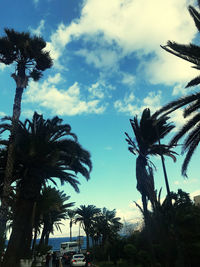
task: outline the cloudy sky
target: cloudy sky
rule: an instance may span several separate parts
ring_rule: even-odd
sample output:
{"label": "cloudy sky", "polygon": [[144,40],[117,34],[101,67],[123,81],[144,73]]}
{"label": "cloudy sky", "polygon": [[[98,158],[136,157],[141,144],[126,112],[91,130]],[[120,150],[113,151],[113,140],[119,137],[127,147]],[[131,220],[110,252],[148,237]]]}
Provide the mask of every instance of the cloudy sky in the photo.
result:
{"label": "cloudy sky", "polygon": [[[76,206],[92,204],[98,207],[116,208],[119,216],[129,222],[133,221],[138,218],[139,213],[133,202],[140,200],[140,194],[136,191],[135,166],[135,158],[128,152],[124,132],[132,133],[129,123],[129,119],[136,115],[140,116],[143,109],[149,107],[152,112],[168,102],[199,88],[187,89],[183,88],[198,72],[191,68],[191,64],[175,57],[164,51],[160,46],[165,44],[169,40],[186,43],[198,41],[196,29],[187,9],[189,4],[195,5],[195,1],[181,0],[170,0],[166,1],[154,0],[47,0],[14,0],[1,1],[0,34],[4,34],[4,28],[13,28],[18,31],[29,31],[34,35],[41,35],[47,43],[46,49],[50,52],[55,64],[50,70],[45,71],[43,78],[37,83],[30,81],[23,98],[21,119],[32,116],[34,111],[41,113],[47,118],[56,115],[60,116],[65,122],[70,123],[73,132],[77,134],[81,144],[92,153],[93,168],[90,181],[86,182],[81,176],[80,194],[76,193],[67,185],[62,188],[71,199],[76,202]],[[166,160],[170,185],[175,192],[179,187],[195,196],[200,188],[200,179],[196,163],[199,155],[197,150],[188,172],[189,179],[185,180],[181,177],[180,172],[183,156],[179,156],[176,165],[171,160]],[[15,88],[15,84],[10,76],[14,70],[14,66],[6,67],[0,64],[0,115],[11,115]],[[161,166],[159,158],[154,158],[153,161],[157,168],[155,179],[156,186],[158,190],[163,186],[162,195],[166,194]],[[183,121],[181,110],[172,116],[179,127]],[[66,225],[63,229],[63,235],[69,235],[69,230]]]}

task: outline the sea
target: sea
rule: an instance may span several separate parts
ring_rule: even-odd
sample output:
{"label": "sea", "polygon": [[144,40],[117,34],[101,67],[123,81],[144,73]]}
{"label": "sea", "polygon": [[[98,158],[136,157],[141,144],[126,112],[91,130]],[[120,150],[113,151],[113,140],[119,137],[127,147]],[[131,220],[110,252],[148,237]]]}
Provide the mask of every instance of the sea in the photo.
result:
{"label": "sea", "polygon": [[[48,245],[52,246],[52,251],[59,251],[60,249],[60,245],[62,242],[66,242],[70,241],[70,237],[58,237],[56,238],[49,238],[49,242]],[[86,249],[86,237],[84,236],[82,237],[83,241],[83,244],[81,246],[82,249]],[[76,241],[77,239],[77,237],[72,237],[72,241]],[[37,239],[36,243],[39,243],[39,239]],[[6,247],[8,243],[8,240],[6,240]]]}
{"label": "sea", "polygon": [[[51,247],[52,245],[52,250],[55,251],[61,250],[60,249],[60,245],[62,242],[66,242],[70,241],[70,238],[68,237],[59,237],[55,238],[49,238],[49,243],[48,243]],[[83,244],[81,246],[82,249],[86,249],[86,238],[84,235],[83,240]],[[77,240],[77,237],[73,237],[72,240],[73,241]]]}

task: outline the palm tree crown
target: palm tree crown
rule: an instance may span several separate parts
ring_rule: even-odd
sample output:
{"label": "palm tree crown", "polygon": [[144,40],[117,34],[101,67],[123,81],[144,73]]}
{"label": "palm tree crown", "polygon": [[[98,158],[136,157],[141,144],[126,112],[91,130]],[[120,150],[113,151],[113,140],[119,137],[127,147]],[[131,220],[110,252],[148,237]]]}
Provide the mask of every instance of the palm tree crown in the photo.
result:
{"label": "palm tree crown", "polygon": [[82,226],[84,231],[85,231],[87,240],[87,251],[89,248],[89,237],[90,229],[94,221],[96,215],[97,217],[98,213],[99,215],[101,210],[95,206],[94,205],[90,205],[86,206],[85,205],[81,205],[80,208],[77,209],[76,212],[77,215],[75,219],[75,223],[80,222]]}
{"label": "palm tree crown", "polygon": [[[18,32],[13,29],[9,29],[5,28],[5,36],[0,38],[0,62],[9,65],[15,62],[16,66],[16,72],[12,75],[14,79],[17,79],[17,76],[21,77],[21,79],[25,79],[25,76],[33,78],[36,82],[42,75],[42,71],[52,66],[52,60],[50,57],[49,52],[45,51],[46,43],[42,37],[35,36],[31,37],[29,32]],[[25,87],[27,86],[22,86]]]}
{"label": "palm tree crown", "polygon": [[149,159],[149,155],[166,155],[172,157],[175,161],[175,152],[170,149],[170,146],[162,144],[162,145],[159,144],[159,140],[165,137],[175,126],[166,122],[169,117],[164,117],[160,119],[157,119],[150,115],[150,109],[144,109],[139,123],[136,115],[133,120],[130,120],[131,125],[135,136],[135,140],[131,139],[129,135],[126,132],[126,140],[129,146],[128,148],[131,153],[138,156],[136,162],[136,168],[137,188],[140,193],[149,198],[153,204],[155,196],[154,190],[153,166]]}

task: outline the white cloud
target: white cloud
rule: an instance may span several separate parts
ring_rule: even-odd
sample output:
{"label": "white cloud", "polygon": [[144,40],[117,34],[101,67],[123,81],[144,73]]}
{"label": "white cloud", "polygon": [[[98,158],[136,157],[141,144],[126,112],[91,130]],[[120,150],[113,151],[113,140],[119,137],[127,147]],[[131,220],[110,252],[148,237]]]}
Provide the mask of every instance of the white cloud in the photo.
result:
{"label": "white cloud", "polygon": [[63,78],[62,78],[60,73],[57,73],[53,76],[49,76],[47,81],[49,82],[47,83],[53,84],[57,84],[62,81],[63,81]]}
{"label": "white cloud", "polygon": [[[72,41],[82,37],[86,43],[91,42],[96,44],[90,50],[84,49],[80,50],[78,54],[85,57],[87,63],[94,64],[95,67],[100,68],[111,65],[116,66],[116,62],[124,56],[130,55],[132,53],[136,53],[144,72],[152,83],[165,83],[169,84],[177,82],[184,82],[189,80],[194,76],[197,71],[189,67],[188,63],[164,51],[160,48],[160,44],[165,44],[167,40],[174,40],[178,42],[187,43],[191,42],[195,35],[196,29],[187,9],[188,4],[195,1],[181,0],[170,0],[166,1],[154,0],[95,0],[86,0],[82,9],[80,19],[75,20],[69,25],[60,24],[56,32],[52,34],[50,43],[48,45],[54,59],[58,60],[67,44]],[[105,49],[105,44],[112,46],[112,50]],[[146,55],[151,55],[151,61],[147,60]]]}
{"label": "white cloud", "polygon": [[0,110],[0,117],[5,117],[6,115],[6,113],[5,112],[1,112]]}
{"label": "white cloud", "polygon": [[90,94],[91,97],[93,98],[97,97],[101,99],[104,98],[104,93],[103,88],[102,88],[100,83],[99,82],[95,82],[97,83],[90,85],[92,86],[88,88],[88,90]]}
{"label": "white cloud", "polygon": [[0,70],[2,71],[7,67],[9,66],[2,63],[0,63]]}
{"label": "white cloud", "polygon": [[[41,36],[44,29],[45,21],[43,20],[41,20],[38,27],[35,29],[34,29],[30,27],[30,30],[32,34],[39,36]],[[38,0],[37,0],[34,1],[36,5],[38,2]]]}
{"label": "white cloud", "polygon": [[132,75],[128,73],[123,72],[122,75],[122,81],[120,81],[124,84],[131,86],[135,83],[135,77]]}
{"label": "white cloud", "polygon": [[108,69],[113,68],[111,69],[116,69],[119,58],[119,54],[116,53],[118,52],[110,49],[96,49],[92,51],[90,51],[86,49],[82,49],[78,51],[77,50],[76,55],[81,55],[79,56],[85,57],[85,59],[88,64],[92,64],[97,68],[101,69],[103,68]]}
{"label": "white cloud", "polygon": [[58,87],[58,83],[60,82],[61,78],[60,74],[56,74],[55,76],[51,77],[51,76],[45,81],[42,84],[31,81],[29,86],[25,93],[25,97],[24,102],[29,103],[34,103],[38,105],[38,107],[42,107],[52,111],[52,113],[59,115],[75,115],[85,113],[94,113],[98,114],[103,113],[106,108],[106,104],[102,104],[100,101],[100,98],[97,97],[91,100],[89,100],[81,95],[80,90],[80,85],[76,82],[66,90],[55,88],[55,83]]}
{"label": "white cloud", "polygon": [[142,100],[136,99],[133,93],[129,93],[131,94],[125,96],[123,100],[119,100],[115,101],[114,106],[118,112],[123,112],[132,116],[139,115],[140,115],[145,108],[150,108],[152,114],[153,113],[160,107],[161,93],[161,91],[158,91],[157,94],[154,92],[149,92],[147,96]]}

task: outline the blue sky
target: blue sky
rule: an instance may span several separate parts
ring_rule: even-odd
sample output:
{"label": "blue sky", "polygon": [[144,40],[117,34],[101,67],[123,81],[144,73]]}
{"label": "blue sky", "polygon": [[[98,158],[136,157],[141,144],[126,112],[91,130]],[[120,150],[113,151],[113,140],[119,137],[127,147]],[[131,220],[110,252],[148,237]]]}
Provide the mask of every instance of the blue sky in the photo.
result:
{"label": "blue sky", "polygon": [[[174,40],[181,43],[187,43],[197,40],[197,32],[192,19],[186,9],[189,4],[195,5],[195,1],[179,0],[170,0],[166,1],[154,0],[58,0],[19,0],[15,2],[9,0],[1,2],[0,35],[5,27],[21,31],[29,31],[34,34],[43,36],[47,44],[47,49],[54,60],[54,66],[45,72],[43,77],[38,83],[30,82],[23,96],[21,119],[32,116],[34,111],[44,114],[45,118],[57,115],[63,118],[65,122],[70,123],[73,132],[77,134],[81,144],[92,153],[93,168],[90,181],[86,182],[81,176],[80,194],[75,193],[67,184],[63,189],[67,195],[71,195],[71,201],[76,201],[76,206],[92,204],[100,208],[117,209],[118,215],[131,223],[138,218],[139,213],[132,201],[140,201],[140,195],[136,190],[135,167],[135,159],[128,151],[124,134],[125,130],[132,135],[129,119],[140,114],[145,107],[149,107],[153,112],[161,106],[171,100],[184,95],[199,88],[188,89],[184,88],[187,82],[198,74],[197,70],[192,69],[190,64],[169,54],[160,48],[160,44],[164,44],[169,40]],[[184,180],[180,173],[183,156],[178,157],[176,165],[170,160],[166,160],[169,179],[172,190],[180,188],[194,195],[200,193],[200,180],[197,168],[199,151],[197,151],[189,167],[188,173],[189,179]],[[15,88],[15,84],[10,75],[14,71],[13,66],[6,67],[0,64],[0,94],[1,100],[0,115],[11,115]],[[161,166],[159,157],[152,160],[158,169],[155,175],[155,183],[158,190],[163,187],[162,197],[166,194]],[[182,112],[178,111],[172,116],[178,127],[183,124]],[[69,229],[65,226],[63,230],[63,235],[68,235]]]}

